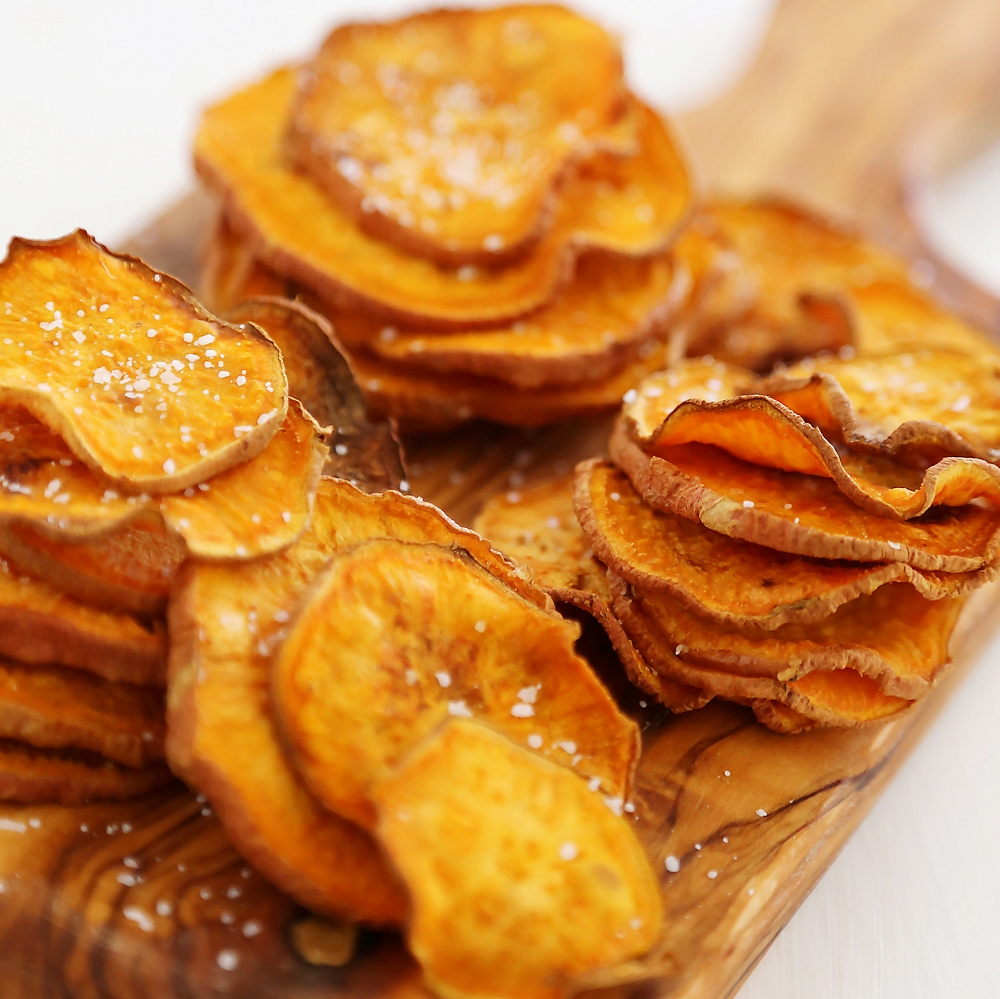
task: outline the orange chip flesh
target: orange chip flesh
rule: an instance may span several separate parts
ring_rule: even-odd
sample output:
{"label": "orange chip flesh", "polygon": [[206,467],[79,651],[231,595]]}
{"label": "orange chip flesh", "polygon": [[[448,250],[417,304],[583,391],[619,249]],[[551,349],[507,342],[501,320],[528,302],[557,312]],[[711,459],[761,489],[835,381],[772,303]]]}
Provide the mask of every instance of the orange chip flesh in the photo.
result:
{"label": "orange chip flesh", "polygon": [[735,458],[720,449],[700,444],[688,444],[660,449],[660,455],[650,457],[632,441],[624,424],[618,423],[609,445],[612,459],[626,474],[649,505],[691,519],[719,533],[780,551],[816,558],[869,562],[903,562],[923,571],[968,572],[993,563],[1000,548],[1000,511],[971,504],[958,507],[934,506],[920,517],[903,522],[871,514],[851,502],[832,480],[758,466]]}
{"label": "orange chip flesh", "polygon": [[[201,484],[167,496],[124,497],[86,466],[68,457],[55,458],[62,443],[23,410],[0,410],[0,522],[24,524],[59,541],[95,539],[120,530],[140,519],[159,518],[170,535],[181,538],[191,556],[214,559],[254,557],[289,545],[304,529],[326,451],[321,430],[296,401],[291,402],[283,424],[262,454]],[[24,441],[30,441],[34,455],[43,454],[41,458],[26,457]],[[44,449],[35,446],[47,435]]]}
{"label": "orange chip flesh", "polygon": [[[384,24],[344,25],[333,31],[300,79],[299,91],[289,116],[287,140],[291,158],[367,231],[408,251],[448,263],[486,263],[520,254],[543,232],[556,195],[555,184],[573,160],[589,153],[621,115],[624,92],[621,55],[616,42],[599,27],[560,7],[524,6],[514,10],[439,10]],[[584,79],[578,71],[581,64],[589,67]]]}
{"label": "orange chip flesh", "polygon": [[[661,164],[660,143],[649,147],[655,163],[643,151],[616,164],[608,188],[600,188],[604,203],[599,219],[580,212],[579,205],[592,202],[604,179],[589,173],[566,185],[550,229],[526,258],[504,268],[446,268],[404,253],[365,234],[313,184],[284,164],[281,139],[295,85],[294,72],[285,68],[207,111],[195,142],[195,165],[205,182],[222,197],[228,223],[248,245],[254,257],[279,274],[298,281],[335,306],[357,305],[399,322],[417,322],[426,327],[468,329],[495,326],[540,308],[571,273],[576,254],[586,245],[614,248],[616,252],[644,254],[667,246],[681,220],[690,194],[666,202],[658,194],[664,168],[675,172],[676,153],[667,165]],[[637,203],[653,205],[652,216],[636,211]],[[637,199],[634,184],[643,191]]]}
{"label": "orange chip flesh", "polygon": [[283,637],[282,629],[310,582],[337,549],[374,537],[393,536],[460,546],[544,607],[549,598],[514,575],[514,569],[474,533],[461,529],[430,504],[393,492],[369,496],[342,480],[322,478],[309,527],[294,545],[281,553],[243,564],[185,566],[169,609],[170,656],[167,755],[173,769],[209,799],[231,839],[262,874],[302,904],[317,911],[377,924],[400,924],[409,906],[402,888],[387,867],[372,839],[357,826],[321,808],[286,761],[268,705],[273,652]]}
{"label": "orange chip flesh", "polygon": [[337,554],[314,584],[275,659],[271,683],[275,709],[297,769],[324,805],[369,829],[377,821],[370,794],[415,745],[449,717],[479,717],[517,741],[590,778],[597,778],[606,795],[625,799],[639,751],[638,729],[619,709],[586,662],[573,651],[580,627],[525,601],[463,553],[436,545],[414,545],[392,540],[377,540]]}
{"label": "orange chip flesh", "polygon": [[42,581],[23,575],[18,568],[0,558],[0,654],[30,663],[53,663],[89,671],[107,680],[163,686],[165,680],[166,664],[166,643],[162,625],[145,626],[133,617],[111,613],[82,604]]}
{"label": "orange chip flesh", "polygon": [[65,440],[76,457],[131,492],[173,492],[195,484],[254,457],[264,449],[282,423],[287,404],[285,380],[278,350],[255,329],[238,330],[208,314],[182,284],[133,258],[112,254],[80,229],[67,237],[43,243],[15,239],[0,267],[0,297],[8,304],[0,319],[0,332],[11,342],[0,377],[0,402],[23,406]]}
{"label": "orange chip flesh", "polygon": [[997,576],[996,566],[965,573],[921,572],[904,563],[871,564],[852,562],[834,562],[804,558],[730,538],[676,514],[653,509],[638,494],[625,474],[607,462],[595,459],[578,465],[574,504],[586,539],[596,555],[620,577],[647,592],[665,590],[690,610],[728,626],[772,630],[790,623],[802,624],[820,621],[848,602],[871,593],[891,582],[910,583],[919,595],[929,600],[966,595]]}
{"label": "orange chip flesh", "polygon": [[561,999],[571,993],[583,975],[645,953],[657,938],[664,918],[657,880],[634,832],[574,775],[474,722],[452,720],[418,747],[376,791],[380,838],[406,882],[415,905],[407,939],[432,990],[448,999],[492,997],[499,999]]}
{"label": "orange chip flesh", "polygon": [[288,379],[289,391],[323,427],[332,427],[323,474],[347,479],[369,492],[397,488],[405,478],[401,448],[390,422],[369,418],[362,394],[345,353],[339,346],[330,323],[323,317],[300,303],[274,298],[246,301],[228,313],[227,318],[237,324],[252,322],[263,329],[280,348]]}
{"label": "orange chip flesh", "polygon": [[56,540],[24,524],[0,522],[0,552],[34,576],[79,601],[115,613],[145,615],[158,613],[165,608],[172,581],[186,554],[186,547],[180,538],[168,534],[157,518],[137,519],[122,529],[95,541],[72,543]]}
{"label": "orange chip flesh", "polygon": [[11,740],[1,740],[0,745],[0,800],[27,803],[54,803],[66,806],[76,806],[92,801],[121,801],[134,798],[171,783],[173,776],[165,765],[158,763],[139,769],[121,766],[92,753],[75,750],[44,750]]}
{"label": "orange chip flesh", "polygon": [[163,757],[165,732],[162,692],[132,684],[112,682],[58,666],[26,665],[0,660],[0,739],[16,739],[36,747],[52,749],[72,748],[94,752],[123,765],[138,768]]}

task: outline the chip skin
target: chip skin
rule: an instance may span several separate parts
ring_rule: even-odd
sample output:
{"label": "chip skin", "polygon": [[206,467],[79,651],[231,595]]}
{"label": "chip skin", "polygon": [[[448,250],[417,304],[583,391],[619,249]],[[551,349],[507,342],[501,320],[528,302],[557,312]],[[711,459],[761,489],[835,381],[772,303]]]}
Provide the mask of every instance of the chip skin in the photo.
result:
{"label": "chip skin", "polygon": [[49,665],[27,665],[0,659],[0,739],[15,739],[43,749],[72,748],[94,752],[123,765],[138,768],[163,758],[165,732],[162,691],[127,683],[110,682],[80,671]]}
{"label": "chip skin", "polygon": [[166,637],[161,623],[144,624],[130,616],[103,611],[81,603],[42,581],[23,574],[18,567],[0,558],[0,655],[31,663],[52,663],[88,671],[107,680],[158,686],[164,686],[166,669]]}
{"label": "chip skin", "polygon": [[284,637],[284,627],[313,577],[339,548],[375,537],[387,536],[458,545],[541,606],[552,606],[547,597],[515,574],[515,569],[473,532],[461,529],[430,504],[396,492],[368,495],[343,480],[321,479],[309,527],[294,545],[279,553],[250,562],[212,565],[188,563],[181,571],[168,614],[170,645],[167,756],[172,768],[210,800],[230,838],[262,874],[303,905],[321,913],[384,925],[401,923],[409,907],[404,891],[384,862],[374,841],[361,829],[323,809],[308,792],[285,758],[267,703],[273,653]]}
{"label": "chip skin", "polygon": [[[295,86],[295,72],[284,68],[206,111],[195,142],[195,165],[201,177],[222,199],[227,221],[256,259],[276,273],[304,285],[334,308],[361,307],[392,321],[442,329],[488,328],[523,316],[547,303],[559,285],[572,276],[576,255],[589,244],[639,255],[666,248],[681,223],[689,196],[665,203],[657,193],[662,187],[662,169],[640,154],[618,162],[606,188],[602,177],[589,173],[567,183],[550,228],[526,258],[503,268],[445,267],[406,254],[365,234],[312,183],[285,164],[282,151],[283,129]],[[592,202],[596,196],[603,197],[605,209],[596,220],[585,213],[578,219],[578,204]],[[636,215],[636,205],[652,204],[652,216]],[[643,190],[637,198],[633,184]]]}
{"label": "chip skin", "polygon": [[93,753],[76,750],[52,750],[38,749],[13,740],[1,740],[0,745],[0,800],[25,803],[52,803],[68,806],[75,806],[95,801],[125,801],[168,785],[173,781],[173,775],[163,763],[155,763],[140,769],[122,766]]}
{"label": "chip skin", "polygon": [[[0,410],[0,523],[20,523],[59,541],[92,541],[154,516],[170,535],[181,539],[192,557],[211,559],[246,558],[274,551],[290,544],[305,528],[316,486],[326,454],[324,435],[313,419],[293,399],[281,427],[266,450],[252,460],[178,493],[162,496],[122,497],[107,481],[70,456],[63,443],[23,410]],[[25,457],[23,438],[31,442],[34,454],[47,454],[42,458]],[[34,447],[45,436],[45,448]]]}
{"label": "chip skin", "polygon": [[645,592],[665,591],[683,603],[687,609],[727,626],[773,630],[790,623],[803,624],[821,621],[843,605],[893,582],[909,583],[921,597],[931,600],[963,596],[997,577],[999,567],[991,565],[977,571],[952,573],[919,571],[904,563],[833,562],[791,555],[728,537],[676,514],[653,509],[638,494],[625,474],[608,462],[594,458],[577,466],[574,502],[584,536],[595,554],[616,574]]}
{"label": "chip skin", "polygon": [[500,263],[523,254],[545,230],[557,195],[556,186],[574,162],[605,143],[625,108],[621,53],[614,39],[596,25],[558,6],[524,6],[514,9],[430,11],[383,24],[348,24],[336,28],[300,75],[298,92],[290,110],[286,140],[290,158],[369,234],[442,263]]}
{"label": "chip skin", "polygon": [[346,353],[341,347],[328,320],[301,303],[278,298],[248,300],[230,311],[226,318],[234,324],[252,323],[263,329],[280,348],[287,375],[290,395],[300,401],[321,426],[331,428],[329,451],[323,470],[326,475],[347,479],[368,492],[396,489],[406,477],[401,447],[391,421],[371,419]]}
{"label": "chip skin", "polygon": [[52,241],[13,240],[0,269],[0,298],[7,303],[0,317],[0,332],[9,343],[0,377],[0,402],[8,406],[23,406],[65,440],[75,456],[129,492],[170,493],[191,486],[249,460],[262,452],[283,422],[287,404],[285,379],[278,350],[256,329],[235,329],[206,312],[184,285],[133,258],[111,253],[80,229],[71,235]]}
{"label": "chip skin", "polygon": [[900,562],[925,571],[966,572],[992,565],[1000,551],[1000,511],[973,504],[957,507],[934,506],[921,517],[904,522],[880,517],[858,507],[842,493],[833,480],[758,466],[735,458],[720,449],[698,443],[660,449],[660,455],[648,456],[631,438],[625,425],[619,422],[612,435],[610,449],[611,458],[626,474],[649,505],[700,522],[710,530],[784,552],[816,558],[869,562]]}
{"label": "chip skin", "polygon": [[414,902],[407,940],[433,992],[448,999],[560,999],[574,992],[585,975],[643,954],[656,940],[663,922],[661,894],[649,862],[627,820],[614,814],[579,778],[478,723],[452,719],[420,745],[375,791],[381,841],[407,884]]}
{"label": "chip skin", "polygon": [[407,753],[449,716],[480,718],[521,743],[586,777],[597,780],[605,795],[625,800],[640,749],[638,728],[620,710],[584,659],[573,650],[580,626],[525,601],[460,550],[382,539],[338,552],[309,589],[275,658],[271,677],[274,709],[296,769],[325,806],[367,828],[374,828],[376,817],[370,794]]}

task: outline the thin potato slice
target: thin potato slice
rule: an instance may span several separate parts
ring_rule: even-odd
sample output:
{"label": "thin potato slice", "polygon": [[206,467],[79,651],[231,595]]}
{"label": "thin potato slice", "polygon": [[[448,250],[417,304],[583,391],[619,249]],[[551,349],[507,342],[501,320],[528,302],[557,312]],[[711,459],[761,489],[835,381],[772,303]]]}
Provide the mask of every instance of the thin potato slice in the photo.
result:
{"label": "thin potato slice", "polygon": [[394,540],[377,540],[337,553],[309,591],[273,663],[272,692],[276,713],[298,772],[325,806],[369,829],[377,821],[370,794],[411,749],[448,717],[478,717],[525,745],[598,782],[606,795],[626,799],[639,748],[639,733],[574,648],[580,627],[525,601],[466,555],[439,545],[413,545]]}
{"label": "thin potato slice", "polygon": [[80,603],[41,581],[19,573],[18,568],[0,558],[0,654],[29,663],[51,663],[83,669],[109,680],[164,686],[166,670],[166,641],[162,625],[145,626],[133,617],[106,612]]}
{"label": "thin potato slice", "polygon": [[0,318],[0,332],[6,344],[0,380],[0,403],[23,406],[64,439],[77,458],[129,491],[163,493],[181,490],[253,458],[265,448],[283,421],[287,404],[285,379],[278,350],[256,329],[235,329],[209,315],[182,284],[133,258],[112,254],[81,230],[47,243],[15,239],[0,267],[0,299],[7,304]]}
{"label": "thin potato slice", "polygon": [[54,803],[66,806],[77,806],[93,801],[121,801],[134,798],[171,783],[173,776],[164,764],[158,763],[139,769],[121,766],[92,753],[75,750],[43,750],[10,740],[0,741],[0,800],[27,803]]}
{"label": "thin potato slice", "polygon": [[656,940],[664,921],[659,886],[639,841],[625,820],[613,814],[583,781],[480,724],[453,719],[419,746],[375,791],[379,814],[379,836],[410,889],[414,907],[407,940],[433,991],[447,999],[560,999],[575,991],[586,974],[643,954]]}
{"label": "thin potato slice", "polygon": [[621,50],[599,26],[557,6],[524,6],[517,9],[437,10],[382,24],[349,24],[336,28],[300,77],[298,94],[290,112],[287,139],[291,159],[375,237],[443,263],[494,263],[522,254],[545,230],[557,194],[554,187],[573,161],[593,152],[624,111]]}
{"label": "thin potato slice", "polygon": [[[298,403],[292,400],[282,426],[261,455],[183,492],[164,496],[122,496],[93,471],[69,457],[30,458],[25,455],[22,434],[33,444],[48,432],[23,410],[0,410],[0,522],[23,524],[60,541],[95,539],[119,531],[141,519],[158,518],[170,535],[181,538],[191,556],[215,559],[254,557],[289,545],[304,530],[326,451],[322,432]],[[59,438],[52,436],[43,454],[63,447]]]}
{"label": "thin potato slice", "polygon": [[117,683],[58,666],[26,665],[0,660],[0,739],[15,739],[39,748],[54,749],[72,748],[94,752],[123,765],[138,768],[163,757],[165,732],[163,696],[161,691],[128,683]]}
{"label": "thin potato slice", "polygon": [[921,517],[904,522],[880,517],[858,507],[829,479],[758,466],[735,458],[720,449],[695,443],[661,449],[659,455],[650,457],[632,441],[624,424],[619,423],[611,437],[610,457],[626,474],[649,505],[700,522],[710,530],[772,549],[815,558],[870,562],[900,562],[922,570],[965,572],[993,564],[1000,549],[1000,511],[973,504],[957,507],[934,506]]}
{"label": "thin potato slice", "polygon": [[903,563],[834,562],[803,558],[728,537],[678,515],[652,509],[635,490],[625,474],[607,462],[594,459],[578,465],[574,502],[584,535],[596,555],[619,576],[646,592],[666,591],[692,611],[727,626],[773,630],[790,623],[803,624],[822,621],[844,604],[896,582],[910,583],[921,597],[931,600],[965,595],[997,577],[996,565],[965,573],[923,572]]}
{"label": "thin potato slice", "polygon": [[326,811],[315,801],[287,762],[267,703],[273,653],[284,637],[285,624],[312,579],[338,548],[381,536],[458,545],[544,607],[549,599],[515,575],[515,569],[476,535],[455,525],[433,506],[395,492],[368,496],[345,481],[323,478],[318,491],[309,527],[293,546],[273,556],[237,565],[188,565],[182,570],[169,611],[170,653],[167,756],[174,770],[210,800],[231,839],[260,872],[306,907],[328,914],[379,924],[399,924],[409,907],[403,890],[385,864],[374,841],[357,826]]}
{"label": "thin potato slice", "polygon": [[[576,254],[588,244],[640,255],[666,247],[675,232],[690,194],[676,200],[667,217],[659,216],[662,165],[651,164],[643,152],[618,163],[606,189],[602,177],[588,173],[566,184],[553,224],[528,257],[505,268],[444,268],[404,253],[365,234],[312,183],[286,165],[282,152],[283,129],[295,86],[294,72],[285,68],[207,111],[195,142],[195,165],[205,182],[222,197],[226,218],[257,259],[274,272],[300,282],[335,307],[362,307],[395,321],[437,328],[471,329],[495,326],[531,312],[549,300],[559,284],[571,275]],[[579,208],[603,196],[603,208],[596,220]],[[635,209],[646,204],[654,206],[651,215]],[[662,167],[674,172],[674,161]]]}

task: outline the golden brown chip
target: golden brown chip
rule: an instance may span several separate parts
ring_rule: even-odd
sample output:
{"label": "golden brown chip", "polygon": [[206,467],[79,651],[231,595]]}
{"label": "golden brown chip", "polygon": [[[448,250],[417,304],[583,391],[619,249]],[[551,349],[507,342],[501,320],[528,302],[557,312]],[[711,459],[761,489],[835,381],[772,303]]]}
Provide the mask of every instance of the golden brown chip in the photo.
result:
{"label": "golden brown chip", "polygon": [[517,741],[599,783],[605,795],[625,799],[640,748],[638,729],[621,711],[585,661],[573,651],[580,627],[524,600],[463,553],[438,545],[415,545],[392,540],[375,540],[337,554],[312,586],[273,662],[272,692],[275,711],[298,772],[325,806],[369,829],[377,819],[370,794],[409,751],[449,716],[482,719]]}
{"label": "golden brown chip", "polygon": [[[619,252],[647,253],[669,243],[690,195],[665,203],[660,195],[662,169],[641,153],[616,163],[599,220],[583,215],[578,229],[578,204],[591,201],[603,178],[589,174],[567,184],[551,227],[527,258],[503,268],[445,267],[406,254],[361,232],[324,192],[285,164],[282,153],[282,135],[295,84],[294,71],[283,69],[207,111],[195,143],[195,162],[200,175],[223,198],[226,216],[255,258],[277,273],[300,282],[334,306],[359,305],[394,320],[442,328],[470,329],[494,326],[520,317],[543,305],[572,270],[573,261],[584,242],[612,246]],[[654,207],[651,217],[641,211],[636,228],[636,206],[648,203]],[[657,217],[657,207],[672,205],[670,217]],[[676,153],[664,169],[675,173]],[[637,199],[633,184],[643,191]]]}
{"label": "golden brown chip", "polygon": [[166,642],[162,624],[145,626],[133,617],[106,612],[80,603],[41,581],[25,575],[0,558],[0,654],[30,663],[53,663],[83,669],[109,680],[164,686],[166,666]]}
{"label": "golden brown chip", "polygon": [[182,284],[132,258],[113,254],[81,231],[48,243],[15,239],[0,267],[0,299],[6,303],[0,326],[6,345],[0,380],[0,401],[23,406],[65,440],[75,456],[130,492],[173,492],[198,483],[260,454],[281,425],[287,406],[285,377],[277,349],[256,330],[235,328],[210,316]]}
{"label": "golden brown chip", "polygon": [[163,695],[161,691],[128,683],[113,682],[78,671],[50,665],[24,665],[0,659],[0,739],[16,739],[39,748],[53,749],[72,748],[94,752],[123,765],[138,768],[163,757],[165,732]]}
{"label": "golden brown chip", "polygon": [[452,720],[418,747],[393,775],[376,787],[380,838],[407,884],[414,902],[407,940],[433,990],[444,997],[563,999],[585,974],[645,953],[657,938],[663,919],[659,886],[635,833],[578,778],[478,723]]}
{"label": "golden brown chip", "polygon": [[556,197],[555,185],[573,160],[589,154],[622,114],[624,90],[620,49],[601,28],[558,6],[525,6],[516,10],[438,10],[383,24],[344,25],[333,31],[302,75],[289,118],[287,141],[291,159],[356,219],[363,230],[412,252],[446,263],[489,263],[519,255],[544,232]]}
{"label": "golden brown chip", "polygon": [[0,800],[28,803],[55,803],[67,806],[74,806],[100,800],[121,801],[136,797],[169,784],[174,778],[165,764],[157,763],[139,769],[121,766],[92,753],[75,750],[43,750],[10,740],[1,740],[0,745]]}
{"label": "golden brown chip", "polygon": [[228,313],[227,320],[236,324],[251,322],[262,328],[280,348],[288,380],[290,394],[301,402],[322,427],[333,427],[323,474],[349,480],[368,492],[396,489],[405,478],[401,448],[391,424],[384,420],[374,420],[368,416],[363,395],[356,381],[346,354],[340,349],[331,326],[325,318],[300,303],[274,298],[245,302]]}
{"label": "golden brown chip", "polygon": [[625,474],[607,462],[594,459],[578,465],[575,493],[576,512],[593,552],[619,576],[646,592],[666,591],[692,611],[726,625],[772,630],[793,622],[801,624],[821,621],[844,604],[894,582],[907,582],[925,599],[963,596],[998,576],[994,565],[972,572],[947,573],[919,571],[904,563],[833,562],[799,557],[728,537],[673,513],[655,510],[640,497]]}
{"label": "golden brown chip", "polygon": [[[283,424],[264,451],[255,458],[180,493],[163,496],[124,497],[90,469],[69,457],[54,457],[64,445],[24,410],[0,410],[0,522],[24,524],[61,541],[93,539],[121,530],[140,519],[159,518],[169,533],[182,539],[192,556],[216,559],[252,557],[288,546],[304,529],[326,451],[321,431],[296,401],[291,402]],[[31,450],[26,452],[22,437],[31,442]],[[44,448],[38,439],[48,435]]]}
{"label": "golden brown chip", "polygon": [[964,573],[993,563],[1000,548],[1000,511],[973,504],[957,507],[935,506],[920,517],[903,522],[880,517],[857,506],[829,479],[758,466],[738,459],[717,448],[695,443],[662,448],[657,456],[649,456],[632,441],[624,424],[620,422],[611,436],[610,454],[649,505],[700,522],[713,531],[781,551],[817,558],[870,562],[904,562],[918,569]]}
{"label": "golden brown chip", "polygon": [[326,811],[313,799],[286,760],[267,704],[273,650],[284,638],[284,627],[306,587],[337,549],[377,536],[459,545],[528,598],[546,606],[547,598],[515,575],[515,570],[476,535],[457,526],[430,504],[393,492],[369,496],[342,480],[322,478],[308,529],[293,546],[280,553],[245,564],[185,566],[169,609],[170,655],[167,756],[173,768],[211,801],[233,843],[263,874],[302,904],[319,912],[382,924],[400,923],[409,907],[403,890],[385,864],[374,841],[358,827]]}
{"label": "golden brown chip", "polygon": [[166,605],[172,581],[186,554],[186,547],[181,538],[168,534],[158,517],[136,519],[121,530],[93,541],[69,542],[54,539],[27,525],[14,522],[0,523],[0,551],[27,572],[81,602],[120,614],[150,615],[162,611]]}

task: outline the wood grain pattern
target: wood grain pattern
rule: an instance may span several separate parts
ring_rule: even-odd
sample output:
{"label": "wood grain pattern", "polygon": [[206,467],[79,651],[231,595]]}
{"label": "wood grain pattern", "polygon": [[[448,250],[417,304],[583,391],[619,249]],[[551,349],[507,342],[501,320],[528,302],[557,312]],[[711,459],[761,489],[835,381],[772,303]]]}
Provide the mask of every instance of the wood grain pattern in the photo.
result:
{"label": "wood grain pattern", "polygon": [[[427,999],[417,969],[395,937],[371,935],[348,969],[311,969],[287,945],[288,925],[300,915],[292,903],[244,866],[205,804],[178,787],[134,803],[77,808],[0,806],[0,995],[5,999],[206,999],[223,996],[277,999]],[[670,919],[664,937],[649,957],[592,985],[605,999],[713,999],[731,995],[834,857],[1000,622],[996,586],[981,591],[970,601],[955,639],[955,669],[919,708],[876,729],[782,737],[763,730],[746,710],[723,703],[671,719],[629,700],[646,720],[645,748],[637,783],[636,821],[661,877]],[[928,254],[905,211],[909,184],[973,147],[1000,120],[991,101],[1000,78],[1000,8],[989,0],[879,0],[785,0],[755,66],[733,93],[681,122],[693,153],[711,189],[785,190],[857,220],[874,235],[923,256]],[[566,471],[581,457],[603,453],[609,421],[598,419],[517,432],[476,423],[453,434],[408,440],[411,487],[466,524],[493,493]],[[128,249],[191,282],[196,276],[198,247],[211,210],[203,195],[192,195],[135,239]],[[942,290],[985,324],[1000,325],[999,303],[942,269]],[[670,875],[663,864],[667,856],[677,857],[681,869]]]}

